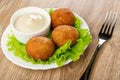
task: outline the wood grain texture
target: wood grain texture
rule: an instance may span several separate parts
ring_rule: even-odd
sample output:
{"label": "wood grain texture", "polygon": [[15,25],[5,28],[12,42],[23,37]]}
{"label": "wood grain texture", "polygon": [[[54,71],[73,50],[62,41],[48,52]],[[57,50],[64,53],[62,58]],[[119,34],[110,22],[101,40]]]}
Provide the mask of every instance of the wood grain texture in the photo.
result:
{"label": "wood grain texture", "polygon": [[[44,8],[59,8],[64,7],[69,8],[76,13],[85,19],[88,24],[91,31],[92,37],[93,35],[93,40],[92,42],[86,50],[84,55],[77,61],[75,62],[71,62],[71,63],[60,68],[47,70],[35,70],[25,69],[18,66],[9,61],[3,54],[0,47],[0,80],[79,80],[82,75],[87,67],[89,63],[91,58],[94,53],[96,46],[97,46],[98,38],[97,39],[98,32],[103,22],[105,15],[108,10],[112,10],[118,12],[120,12],[120,0],[0,0],[0,39],[1,37],[3,32],[9,23],[10,19],[10,18],[15,11],[21,8],[31,6],[39,7]],[[108,70],[106,70],[110,67],[106,67],[105,69],[101,69],[101,68],[97,66],[97,64],[100,66],[97,62],[99,60],[96,60],[96,66],[93,67],[93,72],[91,72],[91,76],[90,79],[93,80],[99,80],[106,79],[104,80],[110,79],[115,80],[113,79],[119,80],[120,73],[118,69],[120,68],[119,62],[120,62],[119,56],[109,55],[108,56],[112,58],[104,58],[106,60],[101,60],[103,61],[110,60],[106,66],[114,66],[112,65],[108,64],[112,62],[114,63],[112,64],[117,64],[117,65],[113,67],[113,72],[109,71],[112,69]],[[116,36],[116,38],[110,41],[105,47],[103,45],[103,47],[99,53],[107,53],[106,55],[102,56],[105,57],[107,57],[107,54],[109,54],[108,50],[109,51],[111,51],[117,55],[118,54],[116,53],[120,51],[119,48],[120,43],[117,42],[118,38]],[[112,73],[114,74],[106,75],[107,76],[110,76],[110,78],[103,78],[105,75],[101,78],[102,70],[107,72],[107,71]],[[114,41],[118,43],[114,44],[113,43]],[[115,61],[117,60],[117,62],[116,63],[113,61]],[[112,47],[111,46],[111,45],[115,47],[114,48]],[[117,30],[118,33],[120,30]],[[116,59],[116,60],[111,60],[112,59]],[[97,74],[96,74],[96,70],[97,70]],[[99,69],[101,70],[98,71],[98,69]],[[112,57],[116,57],[114,58],[113,58]],[[99,68],[95,68],[96,67],[97,67]],[[99,75],[97,75],[98,74],[99,72]],[[116,74],[117,72],[117,76]]]}
{"label": "wood grain texture", "polygon": [[93,65],[89,79],[92,80],[120,80],[120,34],[119,36],[120,30],[120,14],[118,14],[117,22],[116,25],[112,38],[102,46],[97,56]]}

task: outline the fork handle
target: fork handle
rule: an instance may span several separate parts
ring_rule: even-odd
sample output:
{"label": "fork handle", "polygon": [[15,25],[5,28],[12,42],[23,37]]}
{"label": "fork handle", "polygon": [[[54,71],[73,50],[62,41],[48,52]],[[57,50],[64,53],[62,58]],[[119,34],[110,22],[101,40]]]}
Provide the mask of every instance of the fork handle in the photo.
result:
{"label": "fork handle", "polygon": [[98,44],[94,53],[94,55],[93,55],[91,60],[86,70],[80,80],[88,80],[91,69],[92,66],[96,57],[100,47],[100,44]]}

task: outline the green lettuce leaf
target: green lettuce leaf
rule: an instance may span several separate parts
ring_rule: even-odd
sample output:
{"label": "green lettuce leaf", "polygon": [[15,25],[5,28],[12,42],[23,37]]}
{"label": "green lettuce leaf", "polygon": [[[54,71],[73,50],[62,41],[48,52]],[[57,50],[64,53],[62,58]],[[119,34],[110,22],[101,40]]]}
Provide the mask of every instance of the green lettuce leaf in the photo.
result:
{"label": "green lettuce leaf", "polygon": [[51,8],[48,12],[50,14],[55,10]]}
{"label": "green lettuce leaf", "polygon": [[78,29],[79,29],[82,23],[83,23],[82,20],[81,20],[77,17],[75,17],[74,27]]}
{"label": "green lettuce leaf", "polygon": [[68,58],[68,54],[66,54],[66,51],[70,49],[70,45],[72,41],[73,40],[68,40],[65,44],[56,50],[53,56],[55,57],[56,62],[58,66],[62,66],[64,62],[68,59],[67,56]]}

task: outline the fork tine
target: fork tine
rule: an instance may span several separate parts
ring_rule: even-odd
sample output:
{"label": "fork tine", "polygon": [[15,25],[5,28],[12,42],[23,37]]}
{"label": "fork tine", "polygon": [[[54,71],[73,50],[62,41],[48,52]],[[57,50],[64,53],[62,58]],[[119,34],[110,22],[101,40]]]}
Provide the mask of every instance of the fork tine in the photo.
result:
{"label": "fork tine", "polygon": [[117,19],[117,14],[113,12],[113,16],[114,14],[113,19],[111,23],[111,27],[108,34],[110,34],[112,36],[115,26]]}
{"label": "fork tine", "polygon": [[99,33],[99,35],[105,34],[104,35],[112,36],[112,35],[114,28],[117,18],[117,14],[111,11],[107,12],[104,22]]}
{"label": "fork tine", "polygon": [[104,33],[105,31],[105,34],[109,35],[110,30],[111,26],[112,21],[113,23],[114,18],[114,14],[111,10],[109,13],[109,17],[108,21],[107,25],[108,24],[106,27]]}
{"label": "fork tine", "polygon": [[109,13],[108,11],[105,17],[104,22],[105,23],[103,23],[101,28],[99,34],[102,34],[104,31],[109,19]]}
{"label": "fork tine", "polygon": [[109,16],[111,16],[109,20],[110,20],[109,23],[108,29],[106,30],[106,34],[109,35],[110,35],[111,30],[112,28],[112,24],[114,20],[114,13],[110,11],[111,13],[111,15]]}
{"label": "fork tine", "polygon": [[116,22],[117,18],[117,14],[111,11],[107,12],[104,22],[99,33],[99,38],[102,38],[108,40],[112,35]]}

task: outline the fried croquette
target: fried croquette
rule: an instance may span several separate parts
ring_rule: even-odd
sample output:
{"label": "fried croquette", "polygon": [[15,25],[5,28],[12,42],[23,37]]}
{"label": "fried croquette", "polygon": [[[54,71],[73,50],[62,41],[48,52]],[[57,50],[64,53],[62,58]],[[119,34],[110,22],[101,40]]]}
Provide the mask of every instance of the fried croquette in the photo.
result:
{"label": "fried croquette", "polygon": [[71,46],[75,46],[74,45],[79,37],[79,33],[78,33],[77,29],[74,28],[74,27],[67,25],[61,25],[57,27],[53,30],[52,34],[52,38],[55,44],[59,47],[63,45],[70,39],[72,40]]}
{"label": "fried croquette", "polygon": [[60,8],[62,9],[58,9],[52,12],[51,15],[51,21],[52,27],[53,29],[60,25],[69,25],[73,26],[74,25],[75,17],[71,10],[70,10],[66,8]]}
{"label": "fried croquette", "polygon": [[51,42],[53,41],[45,37],[34,37],[32,38],[27,42],[26,46],[26,50],[29,56],[35,59],[36,60],[40,59],[43,60],[47,60],[51,55],[52,57],[53,52],[54,54],[55,47],[53,42]]}

